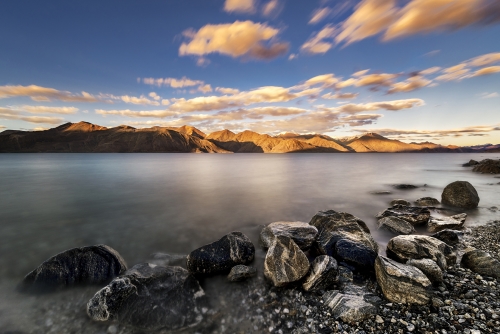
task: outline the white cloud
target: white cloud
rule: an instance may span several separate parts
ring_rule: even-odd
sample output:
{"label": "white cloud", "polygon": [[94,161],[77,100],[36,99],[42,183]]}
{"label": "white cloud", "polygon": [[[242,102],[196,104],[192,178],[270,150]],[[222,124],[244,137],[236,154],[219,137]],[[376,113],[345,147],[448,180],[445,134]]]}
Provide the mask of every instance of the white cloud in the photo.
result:
{"label": "white cloud", "polygon": [[485,67],[475,71],[472,75],[472,77],[487,75],[491,74],[498,73],[500,72],[500,66],[492,66],[488,67]]}
{"label": "white cloud", "polygon": [[486,92],[481,94],[481,98],[486,99],[499,97],[499,94],[496,92],[490,93]]}
{"label": "white cloud", "polygon": [[495,63],[500,62],[500,53],[490,53],[488,54],[482,55],[469,60],[468,63],[472,66],[476,67],[480,67],[494,64]]}
{"label": "white cloud", "polygon": [[338,112],[345,113],[353,114],[361,112],[370,111],[374,111],[382,109],[387,110],[394,111],[398,111],[404,109],[408,109],[425,105],[424,101],[420,99],[407,99],[405,100],[397,100],[377,102],[368,103],[360,104],[346,104],[339,107],[335,108]]}
{"label": "white cloud", "polygon": [[330,74],[327,74],[316,76],[307,80],[304,84],[307,87],[319,84],[324,88],[333,87],[339,82],[339,78],[335,77],[336,76],[332,73],[328,73]]}
{"label": "white cloud", "polygon": [[147,95],[152,98],[156,101],[158,101],[162,98],[158,95],[156,94],[158,93],[153,92],[151,92]]}
{"label": "white cloud", "polygon": [[364,75],[370,71],[369,69],[364,69],[366,70],[361,70],[354,73],[353,74],[352,76],[357,77],[363,76]]}
{"label": "white cloud", "polygon": [[425,70],[420,71],[419,74],[424,75],[430,75],[436,73],[440,70],[441,70],[441,67],[432,67],[430,68],[429,68]]}
{"label": "white cloud", "polygon": [[203,81],[199,80],[193,80],[186,77],[183,77],[179,79],[173,78],[143,78],[143,83],[151,85],[155,85],[159,87],[164,86],[169,86],[173,88],[179,88],[195,86],[203,85],[204,83]]}
{"label": "white cloud", "polygon": [[280,13],[284,6],[282,2],[279,0],[271,0],[267,2],[267,3],[263,5],[262,10],[262,14],[267,17],[275,17]]}
{"label": "white cloud", "polygon": [[320,8],[315,10],[312,14],[311,18],[308,23],[309,24],[316,24],[323,20],[324,19],[329,15],[330,15],[332,11],[330,8],[326,7],[322,8]]}
{"label": "white cloud", "polygon": [[105,116],[110,115],[114,115],[130,117],[156,117],[161,118],[173,116],[178,115],[178,113],[167,110],[159,110],[137,111],[133,111],[128,109],[122,110],[110,110],[96,109],[94,113]]}
{"label": "white cloud", "polygon": [[40,114],[47,114],[45,113],[54,114],[74,114],[80,109],[73,107],[57,107],[39,106],[35,106],[23,105],[18,107],[19,110],[31,113]]}
{"label": "white cloud", "polygon": [[429,80],[428,80],[423,77],[419,75],[408,78],[406,81],[393,83],[388,91],[389,95],[390,94],[402,92],[410,92],[429,85],[433,82]]}
{"label": "white cloud", "polygon": [[13,120],[20,120],[25,121],[31,123],[35,123],[56,124],[60,124],[63,120],[62,118],[54,117],[35,116],[31,116],[23,115],[20,110],[18,110],[7,108],[0,107],[0,119]]}
{"label": "white cloud", "polygon": [[330,50],[333,46],[333,40],[332,40],[336,33],[336,29],[331,25],[327,23],[322,30],[317,33],[312,35],[301,47],[301,51],[311,54],[323,54]]}
{"label": "white cloud", "polygon": [[234,95],[240,92],[238,89],[230,88],[221,87],[217,87],[215,90],[222,93],[223,94],[230,95]]}
{"label": "white cloud", "polygon": [[139,97],[124,95],[125,96],[120,96],[120,98],[123,102],[128,103],[139,105],[148,105],[157,106],[161,104],[157,101],[151,100],[146,97],[142,95]]}
{"label": "white cloud", "polygon": [[231,13],[231,12],[248,13],[254,13],[255,11],[255,7],[254,0],[226,0],[224,4],[224,11]]}
{"label": "white cloud", "polygon": [[35,85],[23,86],[20,85],[16,86],[11,86],[8,85],[4,86],[0,86],[0,99],[14,97],[29,97],[33,100],[47,102],[53,100],[58,100],[68,102],[96,102],[100,101],[98,98],[86,92],[82,92],[81,94],[73,94],[66,91],[62,91],[52,88],[43,87]]}
{"label": "white cloud", "polygon": [[360,94],[356,93],[337,93],[335,94],[329,93],[322,95],[322,98],[325,99],[354,99]]}
{"label": "white cloud", "polygon": [[203,85],[198,87],[198,91],[200,91],[204,93],[208,93],[213,91],[213,90],[210,84],[205,84],[207,85]]}

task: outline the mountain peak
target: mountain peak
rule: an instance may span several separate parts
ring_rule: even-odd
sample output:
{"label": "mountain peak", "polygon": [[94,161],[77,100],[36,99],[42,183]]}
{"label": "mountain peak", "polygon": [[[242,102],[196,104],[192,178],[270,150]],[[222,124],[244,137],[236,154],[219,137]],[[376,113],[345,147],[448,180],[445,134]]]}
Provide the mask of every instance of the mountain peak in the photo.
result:
{"label": "mountain peak", "polygon": [[82,121],[81,121],[77,123],[66,123],[58,127],[58,129],[62,130],[64,132],[90,132],[103,130],[107,130],[109,128]]}

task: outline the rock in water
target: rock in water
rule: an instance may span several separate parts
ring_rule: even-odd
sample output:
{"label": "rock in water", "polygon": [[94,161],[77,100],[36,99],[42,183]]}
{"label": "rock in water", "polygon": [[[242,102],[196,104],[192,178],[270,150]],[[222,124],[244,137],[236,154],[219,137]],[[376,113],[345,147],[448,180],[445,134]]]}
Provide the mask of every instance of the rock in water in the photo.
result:
{"label": "rock in water", "polygon": [[402,205],[394,205],[394,206],[380,213],[376,217],[379,219],[386,217],[396,217],[406,221],[412,225],[423,224],[427,223],[430,217],[430,213],[429,209],[420,207],[413,207]]}
{"label": "rock in water", "polygon": [[395,199],[390,202],[391,207],[395,205],[400,205],[409,206],[412,204],[408,201],[403,199]]}
{"label": "rock in water", "polygon": [[97,292],[90,300],[87,305],[87,313],[93,320],[100,321],[114,320],[124,324],[144,330],[156,330],[160,329],[177,330],[194,326],[201,322],[203,318],[200,312],[201,306],[205,305],[204,292],[195,278],[186,270],[180,267],[163,267],[145,263],[134,266],[122,276],[116,278],[108,285]]}
{"label": "rock in water", "polygon": [[254,246],[249,238],[240,232],[232,232],[217,241],[199,248],[191,252],[187,258],[187,268],[191,273],[198,274],[212,274],[216,273],[227,272],[233,267],[240,264],[248,264],[253,260],[255,252]]}
{"label": "rock in water", "polygon": [[96,284],[107,283],[112,279],[126,271],[127,269],[126,263],[117,251],[110,247],[105,245],[97,245],[67,250],[48,259],[26,276],[18,287],[20,291],[27,292],[49,292],[57,289],[79,284]]}
{"label": "rock in water", "polygon": [[491,276],[491,277],[500,278],[500,262],[492,257],[487,253],[483,251],[475,249],[467,252],[463,255],[461,262],[461,267],[468,268],[474,272],[484,275]]}
{"label": "rock in water", "polygon": [[413,189],[418,188],[417,186],[410,184],[397,184],[392,186],[395,188],[398,189]]}
{"label": "rock in water", "polygon": [[459,232],[453,230],[445,229],[430,236],[444,242],[450,246],[454,246],[458,244],[459,242]]}
{"label": "rock in water", "polygon": [[444,188],[442,195],[442,203],[449,206],[463,208],[468,209],[472,209],[477,207],[480,200],[476,190],[469,182],[465,181],[455,181]]}
{"label": "rock in water", "polygon": [[439,283],[443,282],[443,272],[439,267],[436,262],[430,259],[411,259],[405,264],[413,266],[421,270],[427,277],[431,282],[435,283]]}
{"label": "rock in water", "polygon": [[431,287],[431,283],[427,277],[418,269],[412,266],[399,263],[382,256],[380,256],[376,259],[375,266],[375,272],[377,281],[384,295],[389,301],[399,303],[416,304],[423,305],[429,303],[432,296]]}
{"label": "rock in water", "polygon": [[415,228],[411,224],[404,220],[397,217],[391,216],[387,217],[384,217],[379,220],[378,221],[379,228],[385,228],[389,230],[391,232],[398,235],[403,234],[403,235],[407,235],[415,232]]}
{"label": "rock in water", "polygon": [[421,206],[435,206],[440,204],[439,200],[436,199],[431,197],[424,197],[417,199],[415,202],[416,205]]}
{"label": "rock in water", "polygon": [[475,160],[472,159],[468,162],[463,164],[462,166],[465,167],[475,166],[475,165],[479,164],[479,162]]}
{"label": "rock in water", "polygon": [[297,245],[303,250],[307,250],[312,244],[314,242],[318,232],[317,228],[307,223],[301,222],[275,222],[266,226],[261,232],[260,237],[264,247],[269,248],[275,236],[286,236],[294,240]]}
{"label": "rock in water", "polygon": [[500,160],[485,159],[475,165],[474,166],[473,171],[476,172],[494,174],[499,174],[500,172]]}
{"label": "rock in water", "polygon": [[408,260],[413,259],[420,259],[427,258],[435,261],[442,270],[446,270],[447,266],[455,264],[456,260],[456,256],[452,248],[445,243],[437,239],[428,236],[418,235],[409,235],[407,236],[398,236],[391,239],[387,246],[387,255],[391,258],[404,263]]}
{"label": "rock in water", "polygon": [[309,262],[306,256],[291,238],[284,236],[276,236],[273,241],[267,252],[264,264],[264,274],[277,288],[299,280],[307,274],[309,270]]}
{"label": "rock in water", "polygon": [[255,268],[246,266],[244,265],[238,265],[233,267],[228,275],[228,280],[234,282],[242,281],[248,278],[252,277],[256,275],[257,271]]}
{"label": "rock in water", "polygon": [[302,286],[305,291],[313,291],[324,290],[334,283],[338,282],[339,276],[339,272],[337,262],[333,257],[325,255],[321,255],[314,260],[311,265],[311,270],[307,276]]}
{"label": "rock in water", "polygon": [[339,318],[343,321],[352,325],[365,320],[376,315],[377,309],[375,306],[367,302],[360,296],[343,294],[338,291],[328,291],[323,296],[324,303],[332,309],[334,318],[337,319]]}
{"label": "rock in water", "polygon": [[465,222],[467,215],[466,213],[461,213],[453,216],[440,218],[432,217],[431,218],[428,223],[428,230],[431,232],[435,232],[440,231],[446,229],[457,229],[462,228]]}

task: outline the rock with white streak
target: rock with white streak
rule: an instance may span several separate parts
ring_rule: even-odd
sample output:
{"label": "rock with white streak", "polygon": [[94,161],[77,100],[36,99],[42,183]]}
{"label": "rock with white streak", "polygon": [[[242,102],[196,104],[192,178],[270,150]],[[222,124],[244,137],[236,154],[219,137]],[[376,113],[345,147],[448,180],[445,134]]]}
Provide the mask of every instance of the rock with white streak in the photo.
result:
{"label": "rock with white streak", "polygon": [[362,296],[352,295],[340,293],[339,291],[328,291],[323,296],[323,300],[325,304],[332,309],[334,319],[340,319],[345,322],[353,325],[358,322],[361,322],[375,316],[377,312],[377,308],[373,305],[365,301]]}
{"label": "rock with white streak", "polygon": [[337,261],[333,257],[325,255],[321,255],[314,260],[311,265],[311,269],[304,282],[302,286],[304,290],[308,291],[312,291],[325,290],[330,286],[338,281],[339,277],[339,273]]}
{"label": "rock with white streak", "polygon": [[411,224],[404,220],[400,218],[392,216],[384,217],[378,220],[379,228],[384,228],[395,234],[400,235],[402,234],[405,235],[411,234],[415,232],[415,228]]}
{"label": "rock with white streak", "polygon": [[441,269],[436,262],[430,259],[411,259],[406,262],[407,266],[408,265],[414,266],[422,271],[432,283],[439,283],[443,282],[443,273]]}
{"label": "rock with white streak", "polygon": [[312,244],[315,240],[318,233],[317,228],[307,223],[303,222],[275,222],[268,225],[261,231],[260,238],[262,243],[265,248],[269,248],[275,236],[286,236],[294,240],[297,245],[303,250],[309,249]]}
{"label": "rock with white streak", "polygon": [[467,215],[466,213],[462,213],[448,217],[441,217],[443,218],[431,217],[428,223],[428,230],[431,232],[435,232],[440,231],[446,229],[459,229],[463,227],[465,223]]}
{"label": "rock with white streak", "polygon": [[276,287],[281,287],[301,279],[308,273],[310,264],[306,256],[291,238],[284,236],[278,236],[273,239],[272,245],[269,248],[265,258],[264,267],[264,273],[265,277],[272,281]]}

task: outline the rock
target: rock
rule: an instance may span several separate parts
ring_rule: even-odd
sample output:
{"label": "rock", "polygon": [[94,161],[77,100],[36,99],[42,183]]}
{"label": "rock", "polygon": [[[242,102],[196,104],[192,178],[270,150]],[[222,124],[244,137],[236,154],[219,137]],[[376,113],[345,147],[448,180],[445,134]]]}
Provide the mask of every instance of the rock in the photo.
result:
{"label": "rock", "polygon": [[305,291],[312,291],[325,290],[334,283],[338,282],[339,274],[337,262],[333,257],[325,255],[321,255],[314,260],[311,265],[311,269],[309,273],[306,277],[304,282],[302,286]]}
{"label": "rock", "polygon": [[379,228],[383,228],[382,227],[387,229],[391,232],[398,235],[402,234],[407,235],[415,232],[414,228],[411,224],[404,220],[394,216],[390,216],[388,217],[384,217],[378,220],[378,222]]}
{"label": "rock", "polygon": [[461,262],[461,266],[469,269],[476,273],[489,276],[496,278],[500,278],[500,262],[492,257],[491,255],[481,250],[474,249],[467,252],[463,255]]}
{"label": "rock", "polygon": [[127,270],[127,266],[125,262],[118,252],[109,246],[103,245],[97,245],[67,250],[52,257],[47,260],[34,270],[25,276],[25,277],[18,287],[19,291],[26,292],[50,292],[58,289],[81,284],[98,284],[107,283],[115,277],[121,274]]}
{"label": "rock", "polygon": [[338,291],[328,291],[323,296],[324,303],[332,309],[334,318],[339,320],[339,318],[343,321],[352,325],[356,324],[357,322],[361,322],[376,315],[377,311],[375,306],[367,302],[360,296],[343,294]]}
{"label": "rock", "polygon": [[442,198],[441,202],[445,205],[462,208],[468,209],[472,209],[477,207],[480,200],[476,190],[469,182],[465,181],[455,181],[445,187],[442,194]]}
{"label": "rock", "polygon": [[430,236],[444,242],[450,246],[454,246],[458,244],[459,242],[459,234],[458,232],[453,230],[445,229]]}
{"label": "rock", "polygon": [[346,286],[350,285],[353,281],[354,276],[352,271],[348,268],[344,266],[340,265],[338,266],[339,276],[338,281],[341,286]]}
{"label": "rock", "polygon": [[448,217],[444,217],[440,218],[432,217],[431,218],[428,223],[428,230],[431,232],[435,232],[440,231],[446,229],[458,229],[463,227],[467,216],[465,212],[460,214],[455,215]]}
{"label": "rock", "polygon": [[431,283],[427,277],[420,270],[415,267],[399,263],[380,255],[375,262],[375,272],[377,281],[384,295],[389,301],[399,303],[416,304],[423,305],[428,304],[432,297],[431,287]]}
{"label": "rock", "polygon": [[352,265],[361,270],[372,270],[375,259],[378,253],[378,245],[372,237],[368,228],[362,220],[348,213],[338,212],[332,210],[327,211],[320,211],[313,217],[310,223],[318,229],[317,245],[319,253],[332,256],[339,260]]}
{"label": "rock", "polygon": [[387,255],[393,259],[404,263],[405,262],[410,259],[420,259],[427,258],[435,261],[443,271],[449,266],[455,264],[456,260],[456,256],[451,247],[439,240],[428,236],[418,235],[409,235],[407,236],[398,236],[391,239],[387,246]]}
{"label": "rock", "polygon": [[436,199],[431,197],[424,197],[417,199],[415,202],[416,205],[421,206],[435,206],[440,204],[439,200]]}
{"label": "rock", "polygon": [[272,281],[277,288],[299,280],[303,278],[309,271],[309,261],[305,255],[291,238],[284,236],[276,236],[269,248],[265,258],[264,267],[264,273],[265,277]]}
{"label": "rock", "polygon": [[408,265],[414,266],[422,271],[432,283],[439,283],[443,282],[443,273],[439,266],[438,266],[436,262],[430,259],[411,259],[406,262],[407,266]]}
{"label": "rock", "polygon": [[392,193],[389,191],[373,191],[369,193],[372,193],[370,194],[381,195],[387,195]]}
{"label": "rock", "polygon": [[201,306],[207,301],[203,298],[204,292],[197,281],[186,269],[179,267],[163,267],[145,263],[134,266],[122,276],[116,278],[108,285],[97,292],[87,304],[87,313],[92,320],[99,321],[105,321],[112,320],[144,330],[156,330],[160,329],[177,330],[197,325],[202,321]]}
{"label": "rock", "polygon": [[252,277],[256,275],[258,271],[254,268],[243,265],[238,265],[233,267],[228,275],[228,280],[233,282],[242,281]]}
{"label": "rock", "polygon": [[418,188],[417,186],[410,184],[397,184],[392,186],[395,188],[398,189],[413,189]]}
{"label": "rock", "polygon": [[485,159],[480,162],[474,166],[473,171],[476,172],[492,174],[499,174],[500,172],[500,160]]}
{"label": "rock", "polygon": [[191,252],[187,258],[187,268],[191,273],[198,274],[210,274],[227,272],[233,267],[240,264],[247,264],[253,261],[255,250],[254,246],[248,237],[240,232],[232,232],[217,241],[199,248]]}
{"label": "rock", "polygon": [[412,225],[423,224],[427,223],[430,217],[430,213],[429,209],[420,207],[413,207],[401,205],[395,205],[392,207],[387,209],[376,216],[379,219],[386,217],[396,217],[406,221]]}
{"label": "rock", "polygon": [[391,201],[390,204],[391,207],[395,205],[398,205],[411,206],[411,203],[409,201],[402,199],[395,199]]}
{"label": "rock", "polygon": [[475,160],[472,159],[468,162],[463,164],[462,166],[465,167],[475,166],[475,165],[479,164],[479,162]]}
{"label": "rock", "polygon": [[309,249],[312,244],[315,240],[318,233],[317,228],[307,223],[301,222],[275,222],[268,225],[261,231],[260,238],[265,248],[269,248],[275,236],[281,235],[282,236],[286,236],[294,240],[297,245],[303,250]]}

